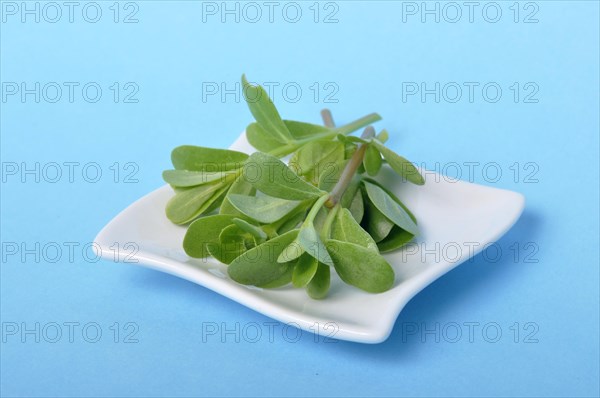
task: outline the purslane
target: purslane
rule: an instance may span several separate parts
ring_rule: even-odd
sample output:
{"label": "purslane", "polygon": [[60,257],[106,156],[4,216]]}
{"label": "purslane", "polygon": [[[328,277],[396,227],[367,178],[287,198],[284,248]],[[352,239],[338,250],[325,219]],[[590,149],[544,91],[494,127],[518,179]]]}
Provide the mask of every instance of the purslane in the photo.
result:
{"label": "purslane", "polygon": [[[424,179],[413,164],[385,146],[389,133],[383,129],[378,135],[370,124],[382,119],[375,112],[341,127],[336,127],[328,110],[321,111],[325,126],[282,119],[263,87],[252,85],[242,76],[243,97],[256,121],[246,127],[246,137],[257,152],[251,155],[229,150],[186,145],[175,148],[171,155],[174,170],[163,171],[163,179],[173,187],[175,194],[166,206],[167,217],[175,224],[189,224],[183,243],[184,250],[190,257],[203,258],[211,256],[228,265],[229,276],[238,283],[266,288],[275,288],[290,284],[298,288],[305,288],[310,298],[319,299],[325,298],[330,287],[331,266],[344,282],[368,292],[379,293],[390,289],[394,282],[394,271],[381,254],[403,247],[418,234],[417,220],[407,207],[392,193],[371,177],[376,177],[385,161],[402,179],[418,185],[424,184]],[[349,135],[364,127],[361,137]],[[288,155],[290,161],[286,164],[280,159]]]}

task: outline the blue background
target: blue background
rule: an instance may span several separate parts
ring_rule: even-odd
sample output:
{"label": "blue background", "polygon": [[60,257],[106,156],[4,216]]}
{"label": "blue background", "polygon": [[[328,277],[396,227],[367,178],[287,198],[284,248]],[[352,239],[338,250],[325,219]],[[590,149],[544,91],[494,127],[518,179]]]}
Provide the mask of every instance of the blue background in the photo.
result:
{"label": "blue background", "polygon": [[[71,104],[65,91],[58,103],[6,95],[1,104],[1,154],[3,166],[80,162],[72,183],[65,174],[55,183],[3,172],[2,194],[1,343],[1,396],[239,396],[252,395],[301,396],[598,396],[599,392],[599,175],[599,2],[542,1],[518,4],[520,21],[515,24],[513,2],[498,2],[503,14],[496,24],[482,18],[483,1],[469,23],[466,6],[460,21],[450,24],[451,8],[435,23],[434,16],[404,15],[402,2],[339,1],[332,6],[319,5],[319,23],[314,23],[313,2],[299,2],[303,15],[297,24],[283,20],[280,2],[271,24],[264,13],[260,22],[234,21],[234,16],[204,15],[202,2],[136,1],[138,23],[122,23],[123,17],[136,9],[121,2],[117,24],[110,2],[99,2],[103,15],[98,23],[88,23],[81,16],[82,1],[71,24],[65,14],[56,24],[4,12],[1,28],[1,79],[5,96],[6,83],[80,82]],[[405,307],[389,340],[379,345],[315,342],[309,333],[293,344],[278,324],[271,342],[267,335],[269,319],[192,283],[143,268],[106,261],[87,262],[81,249],[111,218],[137,198],[162,185],[160,172],[169,166],[170,148],[185,143],[226,148],[252,119],[248,111],[235,95],[203,97],[203,83],[214,82],[233,88],[243,71],[254,82],[296,83],[303,91],[297,103],[275,90],[275,101],[284,117],[317,122],[319,109],[329,106],[340,123],[373,111],[379,112],[392,136],[390,146],[421,165],[456,176],[452,161],[461,165],[461,178],[469,179],[465,162],[478,162],[472,181],[522,192],[528,201],[522,218],[499,243],[503,253],[497,262],[481,254],[429,286]],[[458,103],[449,102],[450,90],[436,102],[433,95],[403,97],[403,82],[433,83],[496,82],[503,90],[498,102],[488,102],[478,90],[470,103],[466,90]],[[9,335],[11,326],[42,327],[52,323],[78,322],[72,343],[65,334],[55,343],[48,342],[55,334]],[[78,242],[73,259],[65,251],[53,262],[54,255],[8,255],[5,249],[13,244],[33,247]],[[243,329],[254,321],[261,326],[262,337],[253,343],[248,336],[223,334],[222,327]],[[97,183],[86,182],[81,175],[81,165],[96,162],[104,173]],[[80,87],[94,81],[104,89],[98,103],[83,100]],[[90,343],[82,337],[81,326],[95,321],[103,332],[100,342]],[[137,103],[123,103],[126,82],[138,84]],[[494,161],[503,173],[498,181],[481,169]],[[494,329],[482,334],[482,327],[493,322],[502,329],[500,340],[492,344]],[[109,85],[119,81],[121,96],[116,104]],[[526,103],[523,98],[537,84],[536,103]],[[468,335],[467,322],[478,323],[472,340]],[[463,335],[453,343],[455,323],[461,326]],[[322,23],[335,8],[337,23]],[[124,183],[125,174],[134,171],[137,182]],[[520,97],[515,103],[513,82],[520,82]],[[124,343],[126,334],[133,331],[137,343]],[[524,23],[524,18],[535,10],[536,23]],[[215,336],[201,332],[215,325],[220,329]],[[115,183],[112,166],[116,161],[121,172]],[[336,90],[333,103],[326,103],[323,96]],[[117,322],[120,333],[116,341],[111,326]]]}

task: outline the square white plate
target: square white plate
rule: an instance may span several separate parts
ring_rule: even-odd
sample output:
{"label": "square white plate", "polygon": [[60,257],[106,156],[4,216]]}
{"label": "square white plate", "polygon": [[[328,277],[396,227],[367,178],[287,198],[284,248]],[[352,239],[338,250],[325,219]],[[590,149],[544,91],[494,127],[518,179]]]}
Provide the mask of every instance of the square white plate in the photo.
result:
{"label": "square white plate", "polygon": [[[227,276],[226,266],[213,259],[201,260],[189,258],[181,247],[186,228],[172,224],[165,216],[165,204],[173,194],[172,189],[167,185],[143,197],[125,209],[104,227],[95,239],[101,250],[99,254],[114,261],[114,251],[109,248],[117,242],[120,248],[133,248],[127,243],[133,243],[139,250],[131,256],[127,250],[120,252],[119,261],[132,262],[175,275],[199,284],[268,316],[310,332],[321,331],[321,335],[364,343],[380,343],[388,337],[401,310],[411,298],[433,281],[500,238],[518,219],[524,208],[524,197],[518,193],[449,179],[428,172],[424,187],[402,182],[388,169],[384,169],[379,179],[405,203],[418,219],[421,234],[413,244],[385,256],[396,272],[395,286],[390,290],[380,294],[370,294],[345,284],[332,271],[332,285],[328,297],[323,300],[311,300],[302,289],[297,289],[290,286],[271,290],[237,284]],[[250,153],[254,151],[242,134],[229,149]]]}

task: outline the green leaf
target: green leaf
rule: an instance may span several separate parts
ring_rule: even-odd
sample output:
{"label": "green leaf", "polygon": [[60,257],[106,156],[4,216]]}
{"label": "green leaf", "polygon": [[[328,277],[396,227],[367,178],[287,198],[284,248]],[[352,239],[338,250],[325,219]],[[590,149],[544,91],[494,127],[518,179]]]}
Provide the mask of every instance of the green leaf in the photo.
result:
{"label": "green leaf", "polygon": [[218,243],[219,233],[226,227],[232,224],[234,216],[228,215],[210,215],[212,216],[203,217],[191,223],[186,232],[183,242],[183,248],[187,255],[194,258],[204,258],[210,255],[206,245],[210,243]]}
{"label": "green leaf", "polygon": [[326,242],[337,273],[343,281],[351,285],[371,293],[380,293],[388,290],[393,286],[395,277],[393,269],[381,255],[376,253],[371,250],[356,244],[331,239]]}
{"label": "green leaf", "polygon": [[335,240],[348,242],[357,244],[373,251],[378,252],[378,246],[369,233],[364,230],[356,221],[348,209],[342,208],[337,214],[332,225],[331,234],[331,238]]}
{"label": "green leaf", "polygon": [[345,143],[363,144],[367,144],[369,143],[373,140],[369,138],[363,138],[355,136],[347,136],[342,134],[338,134],[337,137],[338,140]]}
{"label": "green leaf", "polygon": [[174,187],[189,187],[207,184],[220,180],[224,182],[226,176],[231,173],[221,172],[198,171],[178,170],[165,170],[162,175],[164,180],[166,182]]}
{"label": "green leaf", "polygon": [[305,224],[300,229],[297,240],[301,248],[319,261],[327,265],[332,266],[333,264],[332,260],[325,246],[321,240],[316,230],[312,224]]}
{"label": "green leaf", "polygon": [[414,235],[404,230],[397,226],[394,226],[386,238],[377,243],[380,252],[385,253],[393,251],[402,247],[413,239]]}
{"label": "green leaf", "polygon": [[358,146],[356,144],[347,142],[345,144],[344,142],[345,148],[345,154],[344,158],[349,160],[357,149]]}
{"label": "green leaf", "polygon": [[321,263],[318,263],[318,267],[316,272],[310,283],[306,286],[306,290],[309,296],[314,299],[323,299],[327,294],[329,290],[330,286],[330,267]]}
{"label": "green leaf", "polygon": [[300,203],[300,201],[293,201],[272,197],[266,195],[254,196],[248,196],[235,194],[231,194],[227,198],[234,207],[247,216],[261,223],[269,224],[277,221],[295,209]]}
{"label": "green leaf", "polygon": [[365,173],[365,170],[364,163],[361,163],[359,166],[358,171],[357,169],[357,174],[359,174],[360,175]]}
{"label": "green leaf", "polygon": [[242,84],[244,97],[252,114],[258,123],[268,132],[272,135],[275,140],[286,143],[292,141],[292,137],[290,132],[281,118],[275,106],[264,89],[260,86],[254,86],[249,84],[245,76],[246,75],[242,75]]}
{"label": "green leaf", "polygon": [[223,189],[217,192],[213,198],[211,198],[211,202],[209,206],[201,213],[204,214],[209,214],[215,210],[219,208],[226,196],[230,183],[224,184]]}
{"label": "green leaf", "polygon": [[417,185],[422,185],[426,182],[416,167],[411,162],[397,154],[385,146],[379,140],[373,140],[373,143],[389,164],[392,169],[400,176]]}
{"label": "green leaf", "polygon": [[296,239],[287,246],[284,249],[279,255],[276,262],[283,263],[287,263],[296,260],[306,252],[304,250]]}
{"label": "green leaf", "polygon": [[283,218],[278,222],[277,233],[282,234],[291,230],[299,228],[299,224],[300,224],[304,221],[308,207],[308,205],[304,206],[299,206],[297,210],[290,213]]}
{"label": "green leaf", "polygon": [[292,278],[294,267],[293,265],[289,265],[285,273],[276,279],[268,283],[262,285],[258,285],[258,287],[272,289],[281,287],[286,285],[292,282]]}
{"label": "green leaf", "polygon": [[364,216],[364,205],[362,193],[358,190],[356,191],[352,200],[348,206],[345,205],[346,192],[342,198],[341,205],[348,208],[356,222],[361,223]]}
{"label": "green leaf", "polygon": [[[232,219],[233,224],[226,227],[220,232],[219,237],[219,242],[225,245],[234,243],[235,245],[239,242],[244,245],[244,251],[252,248],[256,246],[255,237],[244,229],[237,225],[236,220],[240,219]],[[210,243],[209,246],[209,251],[210,249]]]}
{"label": "green leaf", "polygon": [[335,131],[324,126],[296,121],[288,120],[282,120],[292,135],[296,140],[300,140],[310,138],[321,135],[333,135]]}
{"label": "green leaf", "polygon": [[389,136],[388,132],[384,128],[379,134],[378,133],[376,137],[379,142],[384,143],[388,140]]}
{"label": "green leaf", "polygon": [[241,229],[254,237],[257,241],[261,242],[261,243],[267,239],[267,234],[258,226],[251,224],[243,219],[235,218],[231,221]]}
{"label": "green leaf", "polygon": [[289,166],[297,172],[297,174],[304,176],[309,180],[316,184],[319,182],[319,176],[334,164],[344,161],[344,144],[338,141],[333,141],[315,140],[304,145],[293,154],[289,162]]}
{"label": "green leaf", "polygon": [[207,247],[210,254],[218,260],[225,264],[229,264],[236,258],[245,252],[248,248],[248,246],[253,247],[254,245],[253,237],[236,225],[232,224],[224,228],[219,235],[218,242],[212,242],[207,244]]}
{"label": "green leaf", "polygon": [[321,207],[315,216],[313,221],[313,225],[315,229],[319,231],[323,228],[329,212],[325,207]]}
{"label": "green leaf", "polygon": [[236,282],[247,285],[263,286],[278,280],[286,273],[293,264],[287,263],[278,263],[277,259],[285,247],[286,247],[298,236],[298,230],[294,230],[263,243],[247,251],[231,262],[228,268],[228,274]]}
{"label": "green leaf", "polygon": [[266,194],[273,197],[291,200],[315,199],[324,194],[324,192],[304,180],[295,173],[276,157],[260,152],[256,152],[250,156],[243,170],[243,174],[246,180],[256,188]]}
{"label": "green leaf", "polygon": [[384,191],[397,203],[406,211],[412,220],[415,224],[417,223],[417,219],[416,218],[412,213],[400,200],[394,193],[389,190],[379,182],[376,180],[369,178],[364,178],[364,180],[378,186],[379,187]]}
{"label": "green leaf", "polygon": [[380,169],[382,164],[382,160],[381,155],[377,148],[372,145],[368,145],[366,150],[365,155],[363,162],[366,172],[371,176],[377,175]]}
{"label": "green leaf", "polygon": [[363,199],[365,213],[361,223],[366,231],[371,235],[376,242],[381,241],[386,238],[394,226],[394,223],[382,214],[369,199],[368,197]]}
{"label": "green leaf", "polygon": [[175,148],[172,152],[171,157],[175,169],[180,170],[201,171],[222,172],[240,168],[248,157],[245,153],[229,150],[209,148],[189,145],[184,145]]}
{"label": "green leaf", "polygon": [[295,287],[303,287],[307,285],[313,278],[318,268],[318,260],[313,257],[307,253],[305,253],[301,256],[300,256],[295,266],[293,271],[292,282]]}
{"label": "green leaf", "polygon": [[367,194],[370,200],[381,213],[396,225],[409,232],[414,235],[418,235],[418,227],[404,208],[397,203],[390,195],[377,185],[371,183],[367,181],[363,181]]}
{"label": "green leaf", "polygon": [[166,215],[174,224],[184,224],[193,220],[207,211],[221,196],[229,188],[229,184],[217,183],[204,185],[196,187],[179,190],[168,202],[166,206]]}
{"label": "green leaf", "polygon": [[254,122],[246,127],[246,137],[249,143],[255,148],[260,151],[265,152],[270,152],[281,147],[287,143],[281,142],[259,124]]}
{"label": "green leaf", "polygon": [[245,179],[241,174],[233,183],[228,191],[226,196],[223,201],[221,205],[220,212],[222,214],[227,214],[238,215],[243,218],[246,217],[234,207],[229,201],[228,196],[234,194],[238,194],[252,196],[256,194],[256,189],[249,183]]}

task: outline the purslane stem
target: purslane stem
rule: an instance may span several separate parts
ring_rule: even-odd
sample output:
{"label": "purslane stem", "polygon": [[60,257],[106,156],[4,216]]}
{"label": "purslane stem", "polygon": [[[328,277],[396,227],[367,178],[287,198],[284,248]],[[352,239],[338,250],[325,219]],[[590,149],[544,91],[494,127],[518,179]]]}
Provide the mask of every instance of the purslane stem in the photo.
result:
{"label": "purslane stem", "polygon": [[376,113],[372,113],[350,123],[335,129],[337,134],[341,134],[346,135],[359,129],[367,126],[380,120],[381,120],[381,116]]}
{"label": "purslane stem", "polygon": [[[332,208],[338,204],[349,185],[356,172],[364,160],[365,153],[368,145],[370,145],[362,143],[354,153],[344,169],[338,181],[330,193],[329,198],[325,204],[326,208]],[[375,131],[372,126],[368,126],[364,131],[360,137],[365,139],[373,137],[375,135]]]}
{"label": "purslane stem", "polygon": [[304,139],[297,140],[292,143],[281,146],[267,153],[277,157],[282,157],[289,154],[308,142],[321,139],[331,139],[340,134],[347,135],[359,129],[382,119],[377,113],[372,113],[340,127],[332,129],[331,131],[319,134],[316,134]]}
{"label": "purslane stem", "polygon": [[312,224],[314,220],[321,208],[329,198],[329,194],[323,194],[323,196],[319,197],[319,198],[312,207],[307,216],[304,222],[306,224]]}
{"label": "purslane stem", "polygon": [[335,123],[331,112],[329,109],[325,108],[326,109],[321,110],[321,116],[325,126],[329,128],[335,128]]}
{"label": "purslane stem", "polygon": [[323,226],[320,234],[322,240],[325,240],[329,238],[331,228],[334,220],[337,214],[340,209],[340,205],[338,204],[331,209],[330,210],[323,224]]}

